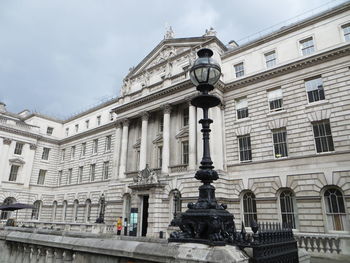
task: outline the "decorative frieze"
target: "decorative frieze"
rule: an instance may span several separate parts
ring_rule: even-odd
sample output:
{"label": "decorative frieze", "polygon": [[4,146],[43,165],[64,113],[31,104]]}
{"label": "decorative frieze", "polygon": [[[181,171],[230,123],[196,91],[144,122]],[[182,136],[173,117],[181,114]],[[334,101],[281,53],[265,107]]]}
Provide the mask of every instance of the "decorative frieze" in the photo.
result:
{"label": "decorative frieze", "polygon": [[11,139],[7,138],[3,138],[3,144],[8,145],[10,145],[12,141]]}

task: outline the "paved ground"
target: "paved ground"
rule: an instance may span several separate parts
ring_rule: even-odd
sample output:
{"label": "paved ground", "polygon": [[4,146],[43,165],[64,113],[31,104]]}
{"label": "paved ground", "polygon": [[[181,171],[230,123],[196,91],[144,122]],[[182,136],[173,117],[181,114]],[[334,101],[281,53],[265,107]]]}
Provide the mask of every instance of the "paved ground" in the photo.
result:
{"label": "paved ground", "polygon": [[343,260],[341,261],[328,259],[312,258],[311,259],[311,263],[348,263],[350,262],[350,258],[349,261],[343,261]]}

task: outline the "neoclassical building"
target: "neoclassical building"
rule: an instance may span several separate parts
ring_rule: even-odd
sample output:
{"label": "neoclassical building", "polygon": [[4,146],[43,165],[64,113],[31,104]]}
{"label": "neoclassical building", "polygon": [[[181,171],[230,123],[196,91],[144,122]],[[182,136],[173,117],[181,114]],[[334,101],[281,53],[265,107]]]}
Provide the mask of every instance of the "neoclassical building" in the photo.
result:
{"label": "neoclassical building", "polygon": [[[214,30],[210,29],[201,37],[175,38],[170,30],[159,44],[135,67],[125,76],[120,96],[66,120],[60,120],[25,110],[19,113],[8,112],[4,103],[0,103],[0,202],[8,203],[15,202],[34,204],[35,209],[18,211],[17,220],[24,222],[44,222],[51,224],[90,227],[99,216],[101,195],[105,196],[105,224],[114,224],[119,216],[128,219],[130,235],[157,237],[161,231],[166,232],[174,215],[186,209],[187,203],[196,200],[200,183],[193,178],[202,156],[202,142],[199,122],[203,113],[188,102],[198,92],[190,81],[188,72],[199,48],[208,47],[214,51],[214,58],[221,64],[222,76],[214,91],[223,104],[209,110],[213,121],[210,146],[215,169],[220,173],[220,179],[215,182],[216,194],[219,201],[228,205],[228,210],[234,214],[237,227],[243,222],[248,226],[251,220],[288,223],[299,235],[348,236],[350,229],[350,2],[288,26],[242,45],[232,41],[226,46],[217,38]],[[0,214],[3,220],[17,215],[4,212]]]}

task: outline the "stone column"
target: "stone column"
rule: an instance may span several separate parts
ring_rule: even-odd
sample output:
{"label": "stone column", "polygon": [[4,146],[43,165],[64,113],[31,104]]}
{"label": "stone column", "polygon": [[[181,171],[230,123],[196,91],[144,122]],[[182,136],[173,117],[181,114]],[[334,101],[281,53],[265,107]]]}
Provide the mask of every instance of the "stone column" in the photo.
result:
{"label": "stone column", "polygon": [[65,250],[63,262],[73,262],[73,252],[69,250]]}
{"label": "stone column", "polygon": [[8,138],[3,138],[2,146],[0,150],[0,166],[3,172],[1,173],[0,174],[0,186],[2,181],[7,181],[9,174],[6,173],[7,164],[9,159],[9,151],[12,140]]}
{"label": "stone column", "polygon": [[119,172],[119,178],[125,178],[126,167],[127,157],[128,140],[128,136],[129,120],[127,119],[126,118],[123,122],[122,138],[121,147],[120,163]]}
{"label": "stone column", "polygon": [[116,128],[115,133],[114,151],[113,155],[114,157],[113,170],[112,179],[116,179],[118,178],[120,161],[121,140],[122,132],[122,127],[120,122],[118,121],[115,125]]}
{"label": "stone column", "polygon": [[63,261],[63,250],[58,248],[56,248],[54,249],[55,253],[55,263],[62,263]]}
{"label": "stone column", "polygon": [[189,162],[188,169],[191,170],[195,170],[197,167],[197,118],[197,112],[196,107],[192,106],[189,102]]}
{"label": "stone column", "polygon": [[223,170],[223,157],[224,159],[223,152],[223,142],[222,133],[223,125],[221,107],[219,106],[215,106],[217,107],[210,108],[209,111],[209,118],[210,118],[214,121],[211,127],[210,144],[211,156],[213,163],[214,166],[216,170]]}
{"label": "stone column", "polygon": [[32,173],[33,164],[34,162],[35,152],[37,148],[36,144],[29,144],[31,145],[25,144],[24,147],[25,160],[26,162],[23,167],[23,176],[21,181],[23,182],[25,187],[29,187],[31,177]]}
{"label": "stone column", "polygon": [[167,174],[169,173],[170,155],[170,121],[171,105],[167,104],[163,106],[164,115],[163,118],[163,139],[162,158],[162,162],[161,173]]}
{"label": "stone column", "polygon": [[147,137],[148,123],[149,115],[147,112],[142,115],[141,140],[140,149],[140,151],[139,170],[142,170],[146,168],[147,158]]}

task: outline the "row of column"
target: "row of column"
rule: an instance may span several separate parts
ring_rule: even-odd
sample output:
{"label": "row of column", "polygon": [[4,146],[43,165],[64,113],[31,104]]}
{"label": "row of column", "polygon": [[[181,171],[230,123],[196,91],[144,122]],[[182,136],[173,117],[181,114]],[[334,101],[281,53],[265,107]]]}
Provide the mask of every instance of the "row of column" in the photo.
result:
{"label": "row of column", "polygon": [[[127,118],[121,122],[117,122],[115,135],[116,141],[113,155],[117,157],[114,163],[115,176],[119,178],[124,178],[126,170],[127,160],[128,140],[129,126],[130,122]],[[162,159],[161,172],[165,174],[169,174],[170,154],[170,121],[171,105],[167,104],[162,107],[163,111],[163,132]],[[193,170],[196,168],[197,162],[196,150],[197,124],[196,118],[197,114],[195,106],[189,105],[189,162],[188,169]],[[146,166],[147,162],[147,137],[149,113],[145,112],[142,116],[141,137],[140,151],[139,170],[143,170]]]}
{"label": "row of column", "polygon": [[73,262],[73,251],[59,248],[55,248],[37,245],[17,242],[11,242],[6,242],[7,246],[7,250],[1,253],[0,262],[7,263],[54,263]]}

